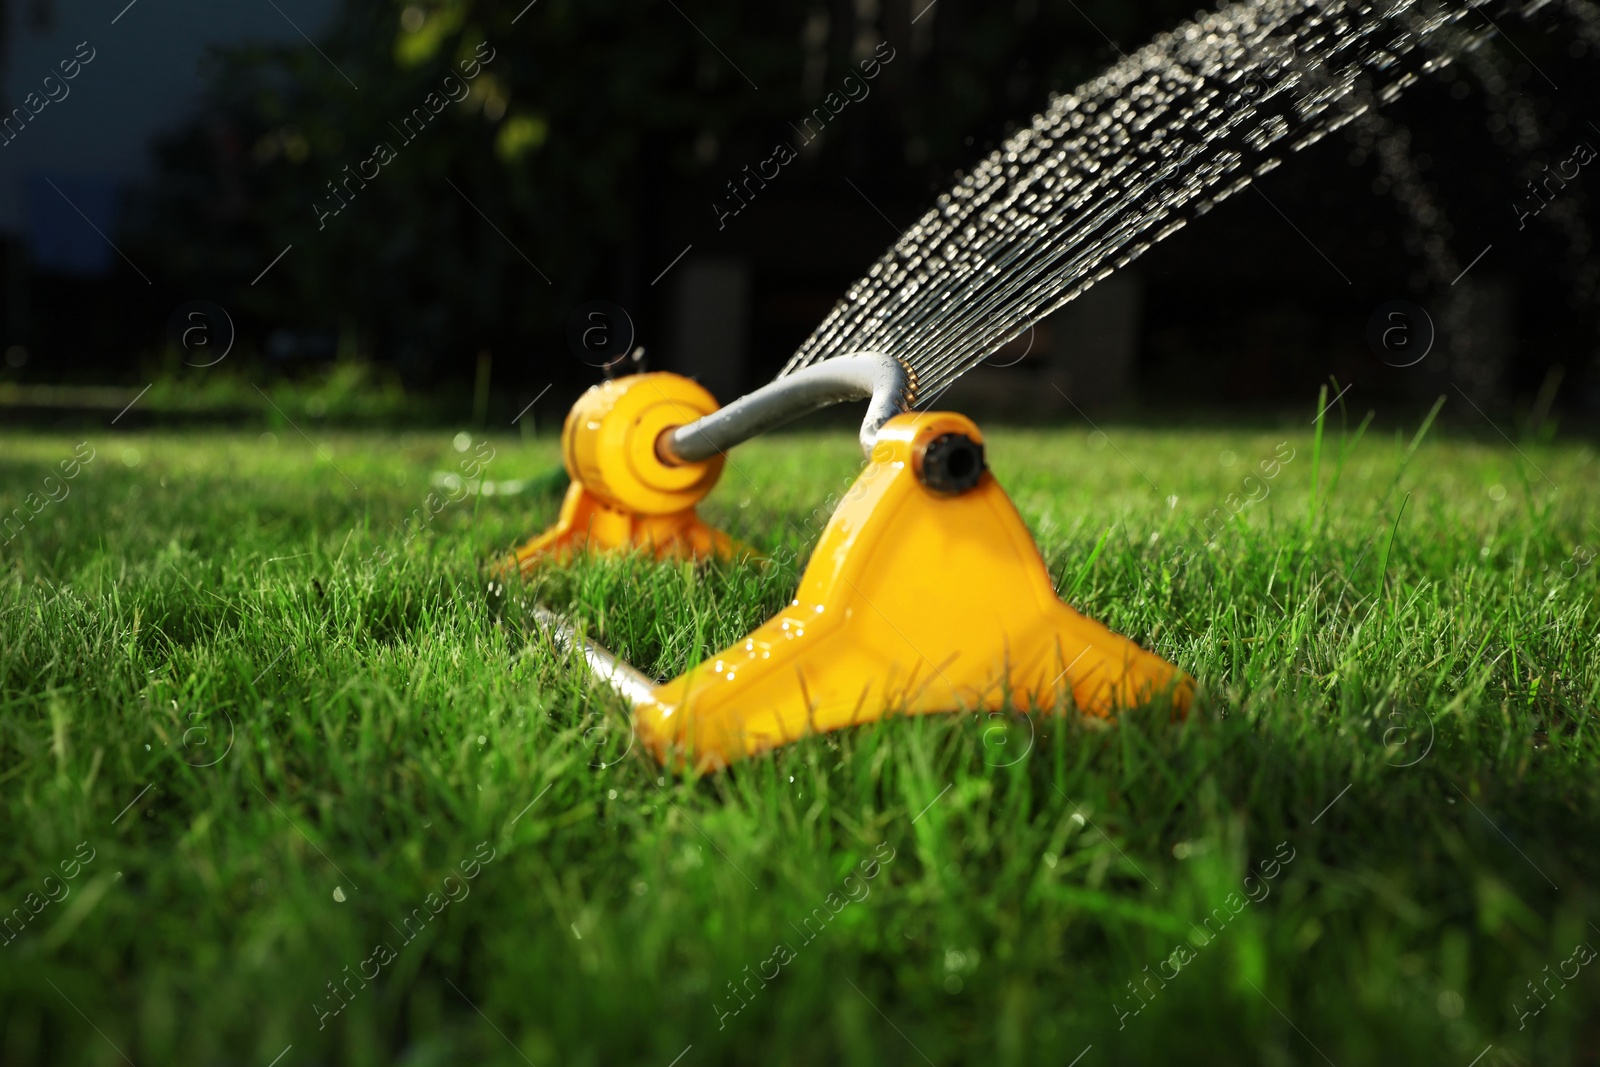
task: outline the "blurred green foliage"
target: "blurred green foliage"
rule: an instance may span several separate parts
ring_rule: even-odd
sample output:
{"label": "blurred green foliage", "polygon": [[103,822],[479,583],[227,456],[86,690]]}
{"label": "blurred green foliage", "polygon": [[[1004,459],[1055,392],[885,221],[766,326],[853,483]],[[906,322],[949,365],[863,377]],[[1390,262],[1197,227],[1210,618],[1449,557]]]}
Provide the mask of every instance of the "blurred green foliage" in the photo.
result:
{"label": "blurred green foliage", "polygon": [[[682,5],[594,0],[542,0],[527,7],[472,0],[346,0],[318,42],[222,48],[202,116],[164,142],[158,151],[167,179],[141,215],[135,247],[163,270],[272,329],[357,331],[364,352],[397,361],[412,379],[468,369],[481,349],[565,360],[560,328],[572,306],[602,293],[632,299],[650,315],[648,280],[679,245],[661,254],[661,230],[695,221],[740,164],[768,153],[856,61],[887,38],[899,54],[873,89],[876,100],[843,116],[786,183],[786,195],[803,195],[825,178],[864,173],[895,194],[926,201],[995,137],[1116,56],[1096,26],[1130,45],[1180,18],[1182,7],[1166,2],[1133,12],[1108,2],[1046,8],[1030,3],[968,11],[947,4],[928,10],[847,3],[745,5],[719,0]],[[462,63],[480,54],[490,57],[459,103],[448,102],[409,143],[398,128]],[[370,180],[350,186],[349,206],[330,218],[334,184],[362,170],[380,143],[396,153]],[[276,256],[293,246],[259,284],[250,284]]]}

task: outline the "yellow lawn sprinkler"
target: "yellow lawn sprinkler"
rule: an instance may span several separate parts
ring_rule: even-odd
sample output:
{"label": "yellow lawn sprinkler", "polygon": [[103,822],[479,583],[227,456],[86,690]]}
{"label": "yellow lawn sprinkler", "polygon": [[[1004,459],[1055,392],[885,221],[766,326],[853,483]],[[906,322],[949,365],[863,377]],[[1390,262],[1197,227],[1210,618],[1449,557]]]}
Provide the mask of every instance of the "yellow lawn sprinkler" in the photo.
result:
{"label": "yellow lawn sprinkler", "polygon": [[694,507],[715,486],[729,448],[774,426],[840,400],[873,399],[860,433],[868,464],[827,523],[791,604],[745,637],[661,686],[582,636],[563,616],[538,608],[539,620],[633,706],[635,732],[656,757],[710,769],[802,737],[898,714],[1061,707],[1067,692],[1078,711],[1104,717],[1148,701],[1171,701],[1174,710],[1186,710],[1195,683],[1179,668],[1062,603],[1026,526],[984,461],[984,439],[972,420],[948,411],[910,411],[916,383],[900,362],[876,353],[826,359],[720,408],[701,386],[677,374],[649,373],[605,381],[580,397],[562,429],[562,454],[572,481],[556,524],[514,553],[524,573],[580,549],[645,551],[659,558],[731,557],[740,547],[700,519]]}
{"label": "yellow lawn sprinkler", "polygon": [[716,484],[729,448],[828,403],[871,397],[860,440],[868,463],[827,523],[790,605],[737,643],[660,685],[585,638],[564,618],[541,608],[536,615],[562,645],[581,651],[591,671],[630,701],[637,735],[658,759],[708,769],[815,734],[901,714],[1062,707],[1067,694],[1079,712],[1102,717],[1157,699],[1186,710],[1194,682],[1174,665],[1072,609],[1056,596],[1047,568],[1017,510],[986,466],[983,435],[970,419],[952,412],[914,412],[916,379],[898,360],[872,352],[832,358],[789,374],[721,409],[698,383],[671,373],[646,373],[607,381],[588,390],[568,413],[561,442],[571,484],[555,526],[515,551],[523,572],[581,549],[647,552],[659,558],[731,557],[740,547],[697,517],[695,506]]}

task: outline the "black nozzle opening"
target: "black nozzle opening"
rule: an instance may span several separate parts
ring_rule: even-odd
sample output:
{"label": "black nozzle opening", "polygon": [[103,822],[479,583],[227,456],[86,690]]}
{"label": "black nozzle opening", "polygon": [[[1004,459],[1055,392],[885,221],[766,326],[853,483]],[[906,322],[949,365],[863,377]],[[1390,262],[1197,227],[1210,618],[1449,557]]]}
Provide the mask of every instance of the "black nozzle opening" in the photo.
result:
{"label": "black nozzle opening", "polygon": [[935,493],[952,496],[962,494],[977,486],[986,468],[983,446],[965,434],[947,433],[935,438],[924,447],[918,476],[921,482]]}

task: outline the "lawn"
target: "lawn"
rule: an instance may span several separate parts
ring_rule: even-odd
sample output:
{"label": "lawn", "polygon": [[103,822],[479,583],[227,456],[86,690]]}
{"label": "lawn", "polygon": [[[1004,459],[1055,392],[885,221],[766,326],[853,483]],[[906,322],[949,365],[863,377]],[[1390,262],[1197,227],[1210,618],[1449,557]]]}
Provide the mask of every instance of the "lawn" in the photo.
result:
{"label": "lawn", "polygon": [[1321,436],[1301,417],[1279,429],[987,428],[991,466],[1019,505],[1068,601],[1189,669],[1204,692],[1186,721],[1137,710],[1110,728],[1074,717],[930,716],[833,733],[698,779],[658,767],[633,746],[621,705],[543,638],[530,619],[535,600],[566,610],[642,670],[668,677],[742,635],[790,598],[827,508],[860,465],[851,432],[771,436],[740,447],[703,513],[768,559],[699,566],[598,559],[501,584],[493,557],[554,518],[552,437],[275,431],[0,436],[0,512],[27,519],[0,537],[0,908],[0,1062],[7,1064],[498,1064],[918,1063],[1450,1065],[1600,1063],[1600,852],[1597,619],[1600,471],[1592,445],[1468,435],[1419,421],[1359,433],[1335,408]]}

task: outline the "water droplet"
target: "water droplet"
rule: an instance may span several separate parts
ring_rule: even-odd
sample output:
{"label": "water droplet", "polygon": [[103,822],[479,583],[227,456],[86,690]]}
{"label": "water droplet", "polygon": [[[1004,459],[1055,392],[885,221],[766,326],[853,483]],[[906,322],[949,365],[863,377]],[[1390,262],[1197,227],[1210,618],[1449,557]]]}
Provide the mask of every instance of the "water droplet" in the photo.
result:
{"label": "water droplet", "polygon": [[346,897],[342,889],[342,887],[336,886],[332,895],[334,900],[341,903],[345,901]]}

